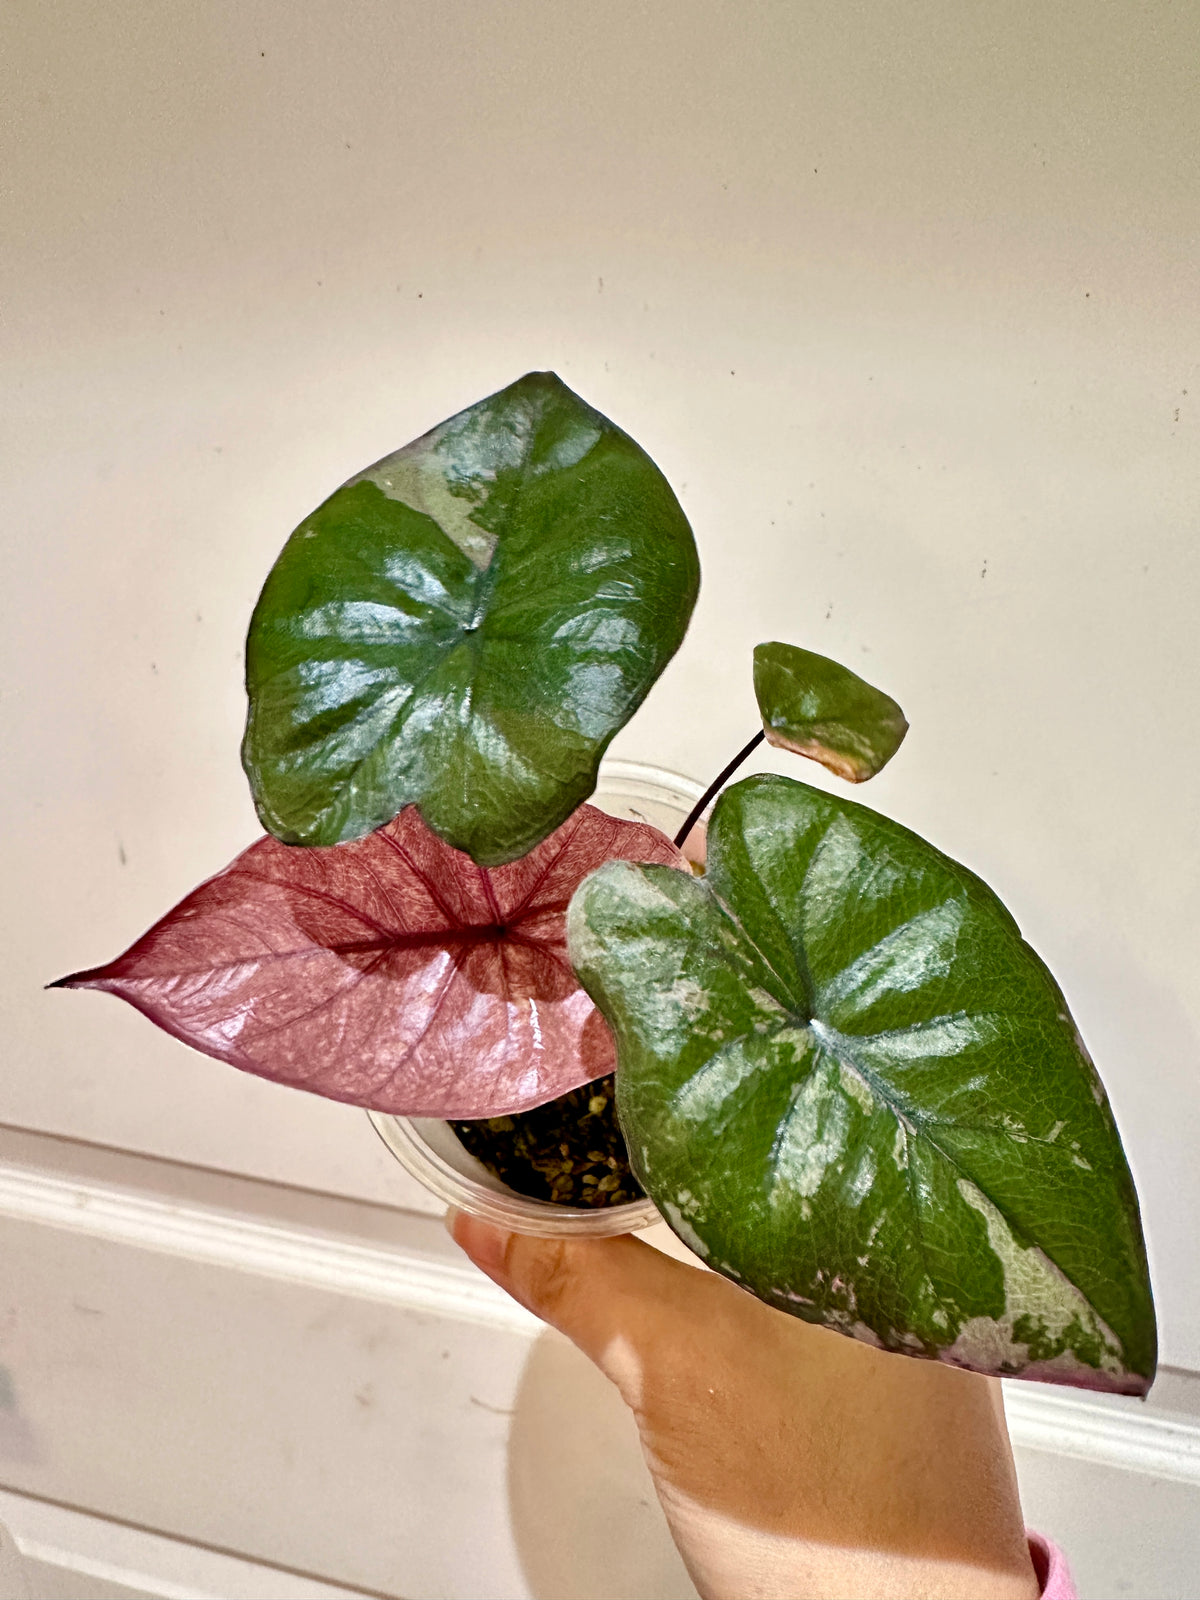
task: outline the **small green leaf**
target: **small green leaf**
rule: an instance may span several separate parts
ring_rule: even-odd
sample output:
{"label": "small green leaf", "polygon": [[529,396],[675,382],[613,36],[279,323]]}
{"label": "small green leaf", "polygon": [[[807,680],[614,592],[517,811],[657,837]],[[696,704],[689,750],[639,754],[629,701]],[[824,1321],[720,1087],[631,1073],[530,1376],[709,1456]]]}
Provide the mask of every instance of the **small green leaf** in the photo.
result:
{"label": "small green leaf", "polygon": [[768,743],[816,760],[840,777],[855,783],[865,781],[881,770],[896,752],[909,727],[899,704],[845,667],[821,655],[785,643],[773,642],[758,645],[754,652],[754,687]]}
{"label": "small green leaf", "polygon": [[706,878],[667,868],[610,862],[582,882],[567,919],[572,962],[618,1038],[618,1103],[636,1174],[676,1232],[711,1265],[777,1307],[884,1347],[980,1370],[1141,1394],[1155,1371],[1155,1323],[1136,1196],[1106,1097],[1054,980],[985,883],[906,829],[863,807],[777,776],[739,782],[718,801],[709,831]]}
{"label": "small green leaf", "polygon": [[698,592],[699,568],[690,528],[667,482],[639,446],[549,373],[531,373],[349,481],[299,526],[275,564],[256,607],[247,642],[248,720],[242,755],[261,820],[284,842],[324,846],[361,837],[415,801],[433,831],[486,866],[519,858],[556,828],[592,792],[601,755],[680,645]]}

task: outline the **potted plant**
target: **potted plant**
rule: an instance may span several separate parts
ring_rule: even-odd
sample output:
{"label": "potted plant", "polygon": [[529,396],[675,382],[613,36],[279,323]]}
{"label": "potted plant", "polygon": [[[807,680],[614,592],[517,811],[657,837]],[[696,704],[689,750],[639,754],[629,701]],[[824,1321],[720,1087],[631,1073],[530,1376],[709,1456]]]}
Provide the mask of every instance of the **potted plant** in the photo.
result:
{"label": "potted plant", "polygon": [[783,776],[754,776],[724,789],[709,820],[705,866],[680,851],[709,798],[761,737],[861,782],[893,755],[907,727],[898,705],[841,666],[784,643],[758,647],[753,676],[764,728],[698,803],[675,837],[589,806],[602,756],[683,639],[700,581],[693,535],[672,491],[647,454],[551,374],[533,373],[469,408],[336,490],[292,535],[267,580],[249,626],[244,764],[267,835],[186,898],[118,959],[58,982],[117,993],[188,1044],[245,1070],[367,1108],[416,1166],[470,1168],[515,1226],[625,1226],[658,1212],[706,1263],[778,1308],[895,1351],[1002,1374],[1143,1394],[1155,1373],[1155,1323],[1137,1200],[1106,1096],[1055,982],[986,884],[913,833],[859,804]]}

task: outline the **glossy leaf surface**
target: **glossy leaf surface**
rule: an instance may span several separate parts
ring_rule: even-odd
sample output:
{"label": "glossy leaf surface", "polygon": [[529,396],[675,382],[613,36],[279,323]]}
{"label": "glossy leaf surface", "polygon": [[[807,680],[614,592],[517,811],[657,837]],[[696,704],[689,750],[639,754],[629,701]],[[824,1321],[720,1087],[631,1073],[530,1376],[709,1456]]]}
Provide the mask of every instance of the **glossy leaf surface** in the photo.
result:
{"label": "glossy leaf surface", "polygon": [[816,760],[842,778],[857,783],[873,777],[894,755],[909,728],[899,704],[845,667],[821,655],[785,643],[773,642],[758,645],[754,652],[754,687],[768,743]]}
{"label": "glossy leaf surface", "polygon": [[635,1173],[679,1235],[712,1266],[782,1309],[886,1347],[977,1369],[1139,1394],[1155,1371],[1155,1324],[1135,1193],[1105,1095],[1054,981],[995,895],[978,878],[899,825],[857,805],[781,777],[756,777],[735,785],[718,801],[709,830],[706,879],[665,868],[610,863],[583,883],[568,915],[572,961],[618,1037],[618,1101]]}
{"label": "glossy leaf surface", "polygon": [[395,1114],[482,1117],[530,1108],[613,1070],[612,1036],[568,964],[564,913],[577,882],[609,857],[679,864],[683,858],[656,828],[615,819],[586,805],[521,862],[488,871],[437,839],[413,807],[363,840],[335,848],[299,850],[265,837],[185,899],[111,964],[60,980],[60,986],[102,989],[117,994],[185,1043],[249,1072],[337,1099]]}
{"label": "glossy leaf surface", "polygon": [[248,720],[242,756],[263,825],[285,842],[322,846],[360,837],[414,802],[439,836],[489,866],[517,859],[555,829],[593,791],[599,758],[681,643],[698,590],[699,568],[690,528],[666,480],[640,447],[549,373],[531,373],[351,480],[299,526],[275,564],[256,607],[247,642]]}

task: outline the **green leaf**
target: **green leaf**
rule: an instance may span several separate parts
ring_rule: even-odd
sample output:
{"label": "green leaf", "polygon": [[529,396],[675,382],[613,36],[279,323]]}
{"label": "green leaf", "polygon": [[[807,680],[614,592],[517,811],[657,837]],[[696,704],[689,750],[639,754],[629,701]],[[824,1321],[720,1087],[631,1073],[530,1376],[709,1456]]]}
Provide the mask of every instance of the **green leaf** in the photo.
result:
{"label": "green leaf", "polygon": [[1011,916],[984,882],[907,830],[864,807],[770,775],[735,784],[718,802],[709,831],[706,879],[671,869],[610,862],[582,882],[567,922],[572,962],[618,1038],[618,1103],[636,1174],[676,1232],[711,1265],[777,1307],[888,1348],[986,1371],[1142,1394],[1155,1371],[1155,1323],[1135,1192],[1103,1089],[1051,974],[1022,939]]}
{"label": "green leaf", "polygon": [[821,655],[785,643],[773,642],[758,645],[754,652],[754,687],[768,743],[816,760],[841,777],[855,783],[865,781],[881,770],[896,752],[909,727],[899,704],[845,667]]}
{"label": "green leaf", "polygon": [[531,373],[349,481],[299,526],[275,564],[254,612],[247,643],[248,720],[242,755],[260,817],[268,830],[287,843],[326,845],[361,837],[415,801],[433,831],[486,866],[519,858],[556,828],[592,792],[601,755],[680,645],[698,592],[699,566],[690,528],[665,478],[639,446],[549,373]]}

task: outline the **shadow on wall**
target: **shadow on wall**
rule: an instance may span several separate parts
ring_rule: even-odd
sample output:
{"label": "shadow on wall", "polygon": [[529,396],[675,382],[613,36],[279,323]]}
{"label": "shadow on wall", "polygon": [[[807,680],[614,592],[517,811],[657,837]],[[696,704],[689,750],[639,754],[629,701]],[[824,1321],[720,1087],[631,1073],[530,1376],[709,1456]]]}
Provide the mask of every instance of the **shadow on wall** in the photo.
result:
{"label": "shadow on wall", "polygon": [[508,1488],[513,1539],[531,1596],[539,1600],[693,1600],[697,1593],[671,1540],[641,1450],[634,1424],[612,1385],[570,1343],[556,1333],[546,1332],[534,1342],[521,1377],[509,1437]]}

